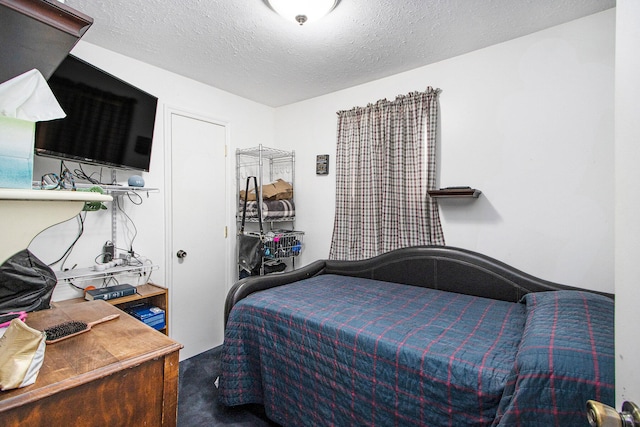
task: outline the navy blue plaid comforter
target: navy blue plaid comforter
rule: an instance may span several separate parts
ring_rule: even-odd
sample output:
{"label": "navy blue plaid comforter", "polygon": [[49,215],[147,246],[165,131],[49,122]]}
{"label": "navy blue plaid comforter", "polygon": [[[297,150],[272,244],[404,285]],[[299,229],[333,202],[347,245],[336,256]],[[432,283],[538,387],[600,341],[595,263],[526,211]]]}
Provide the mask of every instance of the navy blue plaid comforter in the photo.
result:
{"label": "navy blue plaid comforter", "polygon": [[522,299],[527,307],[528,317],[512,372],[508,379],[495,424],[507,426],[543,426],[547,427],[588,426],[586,415],[586,402],[590,398],[615,407],[614,330],[614,308],[613,301],[605,297],[585,292],[559,291],[528,294]]}
{"label": "navy blue plaid comforter", "polygon": [[[225,333],[219,395],[222,403],[229,406],[262,402],[269,417],[283,426],[423,425],[427,426],[502,425],[586,425],[586,416],[574,412],[583,410],[586,402],[584,392],[605,403],[613,404],[613,312],[611,303],[611,318],[598,314],[608,310],[600,306],[590,310],[589,317],[584,318],[584,310],[573,314],[569,329],[586,329],[592,333],[587,340],[569,338],[568,343],[557,344],[565,339],[563,315],[548,315],[541,302],[511,303],[385,282],[331,275],[324,275],[253,294],[238,303],[231,312]],[[570,360],[571,376],[548,374],[564,363],[554,359],[570,351],[575,346],[582,357]],[[607,298],[579,292],[588,308],[593,297],[605,307]],[[573,393],[580,394],[566,407],[561,403]],[[562,388],[561,392],[548,392],[549,385]],[[540,329],[552,335],[546,340],[539,334]],[[608,336],[606,328],[596,322],[610,323]],[[579,409],[574,408],[574,400],[580,400]]]}

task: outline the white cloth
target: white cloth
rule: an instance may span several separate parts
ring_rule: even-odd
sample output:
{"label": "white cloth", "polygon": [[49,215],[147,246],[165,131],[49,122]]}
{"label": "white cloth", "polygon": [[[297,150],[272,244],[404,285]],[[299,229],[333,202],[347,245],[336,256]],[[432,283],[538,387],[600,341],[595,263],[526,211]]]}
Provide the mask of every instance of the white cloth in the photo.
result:
{"label": "white cloth", "polygon": [[0,84],[0,115],[11,118],[35,122],[63,118],[67,115],[62,109],[46,81],[42,75],[36,68]]}

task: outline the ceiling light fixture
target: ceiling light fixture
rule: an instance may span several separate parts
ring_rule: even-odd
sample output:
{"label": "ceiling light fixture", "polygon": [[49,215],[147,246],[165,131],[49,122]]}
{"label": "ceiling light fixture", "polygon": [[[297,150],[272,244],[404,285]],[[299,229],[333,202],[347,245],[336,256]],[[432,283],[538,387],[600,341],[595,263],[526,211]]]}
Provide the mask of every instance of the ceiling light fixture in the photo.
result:
{"label": "ceiling light fixture", "polygon": [[307,22],[315,21],[329,13],[336,7],[340,0],[264,0],[265,3],[273,10],[285,18],[301,25]]}

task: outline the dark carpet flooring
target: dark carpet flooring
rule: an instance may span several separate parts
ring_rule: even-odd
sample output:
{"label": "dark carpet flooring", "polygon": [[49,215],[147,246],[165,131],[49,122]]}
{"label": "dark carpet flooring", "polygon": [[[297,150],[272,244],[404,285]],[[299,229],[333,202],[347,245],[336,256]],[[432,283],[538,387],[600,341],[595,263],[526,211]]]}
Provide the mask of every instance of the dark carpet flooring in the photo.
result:
{"label": "dark carpet flooring", "polygon": [[178,427],[214,427],[218,426],[273,427],[278,425],[269,421],[264,414],[264,408],[260,405],[251,405],[228,408],[218,403],[218,391],[214,383],[220,372],[220,359],[222,347],[217,347],[180,362],[179,372],[178,419]]}

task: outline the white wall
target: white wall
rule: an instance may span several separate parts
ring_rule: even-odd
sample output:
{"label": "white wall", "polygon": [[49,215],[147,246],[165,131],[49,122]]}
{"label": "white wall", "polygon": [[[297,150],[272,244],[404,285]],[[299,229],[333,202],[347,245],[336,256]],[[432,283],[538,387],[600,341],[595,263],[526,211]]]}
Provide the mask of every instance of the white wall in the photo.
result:
{"label": "white wall", "polygon": [[633,0],[617,0],[616,17],[616,62],[615,95],[616,99],[615,136],[615,285],[616,299],[616,398],[618,409],[624,400],[630,400],[640,404],[640,371],[638,367],[640,355],[640,343],[637,338],[637,328],[640,323],[640,311],[637,306],[640,299],[640,288],[639,284],[640,270],[640,224],[638,220],[640,216],[640,202],[637,196],[637,187],[640,180],[640,169],[637,165],[640,161],[640,122],[638,118],[640,111],[640,57],[637,53],[640,49],[640,2]]}
{"label": "white wall", "polygon": [[[442,120],[439,173],[441,186],[468,185],[481,189],[483,193],[478,200],[441,201],[441,217],[447,244],[477,251],[494,257],[544,279],[613,293],[613,188],[613,106],[615,11],[610,10],[534,34],[384,79],[277,109],[276,116],[277,143],[280,148],[296,150],[296,190],[297,228],[306,232],[302,264],[328,256],[335,203],[335,170],[336,112],[431,86],[443,89],[440,98]],[[315,158],[316,154],[331,154],[330,176],[315,176]]]}
{"label": "white wall", "polygon": [[[164,138],[164,105],[170,106],[227,123],[230,128],[229,155],[229,178],[226,182],[234,187],[229,194],[235,194],[235,159],[233,155],[235,148],[252,147],[260,143],[273,146],[274,118],[274,109],[177,75],[82,41],[72,50],[73,54],[114,75],[158,97],[159,104],[154,135],[150,173],[142,173],[146,187],[159,188],[158,193],[143,194],[143,204],[138,207],[127,201],[125,210],[134,220],[139,233],[133,249],[160,265],[160,270],[153,273],[152,279],[162,285],[165,281],[164,272],[166,248],[164,230],[165,195]],[[70,268],[77,264],[79,268],[93,265],[94,259],[101,251],[104,242],[111,239],[111,211],[88,213],[84,233],[66,264]],[[36,237],[30,246],[31,251],[48,264],[58,258],[73,240],[77,229],[77,221],[71,220],[63,224],[55,226]],[[34,176],[38,177],[47,172],[58,172],[59,161],[36,156],[34,163]],[[54,300],[64,299],[80,295],[70,285],[58,285],[54,293]],[[207,170],[201,170],[201,181],[192,184],[202,188],[203,197],[207,197],[207,186],[220,184],[210,182]],[[125,183],[130,173],[118,172],[118,181]],[[117,226],[120,233],[125,231],[124,221]],[[198,209],[198,200],[193,200],[193,208]],[[230,230],[236,230],[231,216]],[[118,243],[124,243],[126,238],[119,236]],[[68,167],[75,168],[77,164],[67,163]],[[220,209],[227,209],[221,200]],[[87,167],[91,171],[100,171],[96,168]],[[193,225],[207,227],[206,223]],[[109,174],[104,181],[109,182]],[[233,240],[233,231],[229,236]]]}

